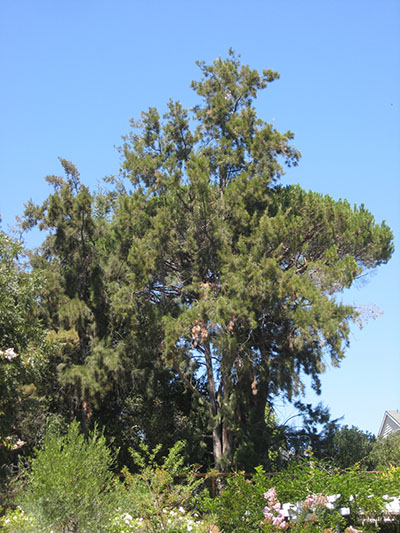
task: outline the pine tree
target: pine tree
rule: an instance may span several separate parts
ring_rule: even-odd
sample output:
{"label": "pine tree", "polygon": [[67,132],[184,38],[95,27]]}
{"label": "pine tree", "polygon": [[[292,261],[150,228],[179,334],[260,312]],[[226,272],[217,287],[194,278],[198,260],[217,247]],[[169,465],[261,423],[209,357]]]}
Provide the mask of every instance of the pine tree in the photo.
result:
{"label": "pine tree", "polygon": [[54,190],[40,207],[29,201],[22,224],[22,229],[27,230],[36,225],[47,233],[41,248],[30,254],[33,271],[43,279],[38,310],[43,325],[47,331],[47,363],[36,385],[41,396],[46,399],[48,411],[62,416],[69,421],[77,417],[86,433],[96,422],[103,427],[115,448],[121,448],[119,459],[123,465],[130,461],[128,449],[144,439],[152,448],[162,441],[165,451],[180,439],[188,440],[187,454],[192,461],[204,455],[206,447],[199,436],[204,432],[204,423],[196,401],[176,376],[172,369],[161,362],[159,351],[162,335],[160,327],[160,310],[145,299],[132,297],[136,290],[125,257],[124,234],[131,231],[128,221],[111,222],[115,193],[92,193],[81,183],[78,171],[71,162],[60,160],[67,177],[51,176],[46,179]]}
{"label": "pine tree", "polygon": [[209,66],[199,63],[203,78],[191,86],[202,99],[202,104],[187,111],[177,102],[169,101],[167,113],[162,118],[154,107],[144,114],[124,143],[124,176],[130,180],[134,190],[121,194],[113,223],[120,236],[129,283],[120,289],[120,296],[147,306],[162,335],[158,353],[166,366],[171,366],[187,388],[207,406],[215,463],[218,469],[228,468],[244,454],[253,454],[260,461],[260,454],[265,453],[265,409],[280,394],[292,401],[302,390],[302,375],[310,375],[316,391],[320,388],[319,376],[324,369],[324,361],[328,355],[334,365],[339,364],[349,339],[349,326],[358,314],[354,307],[341,304],[335,297],[365,271],[387,261],[392,253],[392,235],[386,224],[376,225],[372,215],[362,206],[353,208],[345,201],[334,202],[330,197],[279,184],[284,165],[297,165],[300,154],[290,143],[293,137],[291,132],[281,133],[257,116],[253,103],[258,93],[279,76],[268,70],[261,74],[245,65],[231,52],[226,60],[218,59]]}

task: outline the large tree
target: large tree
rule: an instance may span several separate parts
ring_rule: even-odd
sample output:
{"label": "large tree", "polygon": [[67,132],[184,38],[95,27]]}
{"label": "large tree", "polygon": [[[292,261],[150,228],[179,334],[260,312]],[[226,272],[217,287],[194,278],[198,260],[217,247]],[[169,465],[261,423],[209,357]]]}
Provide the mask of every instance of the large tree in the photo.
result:
{"label": "large tree", "polygon": [[166,366],[171,365],[186,387],[207,406],[216,467],[222,469],[246,457],[254,456],[259,463],[265,444],[264,409],[280,394],[291,400],[302,391],[302,376],[309,375],[316,390],[320,388],[319,376],[329,358],[335,366],[340,363],[348,340],[350,323],[358,314],[354,307],[342,304],[336,295],[352,285],[353,281],[367,270],[387,261],[392,253],[392,235],[386,224],[376,225],[372,215],[362,206],[353,208],[345,201],[334,201],[328,196],[302,190],[299,186],[282,187],[279,183],[283,164],[296,165],[300,155],[291,144],[292,132],[280,133],[270,124],[258,118],[253,104],[258,92],[279,76],[267,70],[260,74],[241,63],[232,51],[227,60],[218,59],[211,65],[199,64],[204,78],[191,84],[203,103],[187,111],[177,102],[169,101],[167,112],[162,117],[154,107],[144,114],[122,147],[124,175],[132,183],[133,191],[123,191],[112,222],[119,235],[129,283],[120,288],[120,301],[129,306],[148,301],[162,333],[158,354]]}
{"label": "large tree", "polygon": [[[73,416],[79,414],[84,422],[97,417],[116,426],[114,432],[137,432],[139,438],[172,439],[190,429],[193,449],[203,433],[204,416],[211,436],[214,461],[217,468],[260,463],[267,455],[265,413],[279,394],[291,401],[302,392],[304,375],[309,375],[316,391],[327,360],[339,365],[348,341],[350,322],[358,317],[356,308],[341,304],[337,296],[367,270],[387,261],[392,253],[392,235],[386,224],[377,225],[365,207],[353,208],[346,202],[278,183],[285,165],[297,165],[300,154],[291,144],[292,132],[281,133],[257,116],[254,103],[257,93],[279,77],[276,72],[251,70],[231,52],[226,60],[218,59],[211,65],[199,63],[203,78],[191,86],[202,99],[199,105],[187,111],[179,102],[170,101],[164,116],[151,107],[134,126],[121,149],[123,161],[122,177],[111,194],[92,196],[79,180],[76,167],[62,160],[68,179],[49,178],[56,190],[41,207],[29,204],[24,224],[26,228],[38,222],[51,233],[32,262],[48,280],[41,297],[44,323],[53,333],[60,352],[54,358],[58,381],[54,391]],[[150,406],[162,414],[156,420],[148,415]]]}
{"label": "large tree", "polygon": [[82,184],[78,170],[70,161],[60,159],[66,177],[52,176],[45,178],[54,190],[40,207],[29,201],[22,224],[22,229],[26,230],[38,224],[47,234],[41,246],[31,254],[31,264],[35,273],[40,275],[42,283],[38,304],[38,313],[48,333],[47,363],[36,385],[42,397],[47,399],[48,411],[64,417],[68,421],[78,417],[85,432],[95,423],[104,427],[115,448],[120,448],[119,458],[121,465],[130,461],[128,449],[144,438],[151,448],[162,442],[166,449],[180,439],[188,440],[187,457],[191,462],[203,457],[206,446],[200,437],[204,432],[204,421],[197,400],[177,377],[172,369],[160,360],[158,347],[162,341],[162,331],[159,327],[163,312],[146,299],[136,297],[132,299],[132,275],[124,258],[124,240],[121,233],[130,229],[110,223],[115,194],[102,192],[92,193]]}

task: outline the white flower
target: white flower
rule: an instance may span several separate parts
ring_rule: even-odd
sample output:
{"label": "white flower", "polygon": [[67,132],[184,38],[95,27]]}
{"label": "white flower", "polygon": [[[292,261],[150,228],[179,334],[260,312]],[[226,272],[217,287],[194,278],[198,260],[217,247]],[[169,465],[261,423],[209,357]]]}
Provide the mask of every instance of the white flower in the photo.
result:
{"label": "white flower", "polygon": [[26,444],[26,442],[20,439],[18,439],[16,443],[12,446],[12,450],[16,450],[22,447],[22,446]]}
{"label": "white flower", "polygon": [[[387,503],[386,504],[386,511],[393,514],[400,514],[400,498],[393,498],[392,500]],[[391,497],[385,496],[384,495],[384,499],[388,499]]]}
{"label": "white flower", "polygon": [[6,352],[1,352],[1,354],[4,354],[5,359],[10,360],[11,360],[17,357],[19,355],[15,353],[13,348],[9,348],[4,351]]}
{"label": "white flower", "polygon": [[282,506],[281,513],[284,517],[288,518],[292,518],[296,517],[299,512],[299,508],[296,504],[288,503],[284,503]]}
{"label": "white flower", "polygon": [[184,514],[185,512],[185,510],[181,505],[178,509],[179,512]]}

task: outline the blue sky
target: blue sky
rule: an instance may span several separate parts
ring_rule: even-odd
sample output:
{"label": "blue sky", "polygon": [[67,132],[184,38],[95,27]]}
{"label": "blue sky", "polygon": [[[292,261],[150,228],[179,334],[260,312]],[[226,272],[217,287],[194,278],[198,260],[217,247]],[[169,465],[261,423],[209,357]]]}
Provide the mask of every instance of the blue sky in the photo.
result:
{"label": "blue sky", "polygon": [[[400,1],[394,0],[248,0],[246,4],[237,0],[189,1],[82,0],[4,0],[0,5],[1,122],[0,127],[1,230],[9,231],[29,198],[40,204],[50,192],[43,177],[62,172],[57,157],[69,159],[80,169],[82,182],[94,188],[104,176],[118,173],[120,162],[116,148],[129,130],[129,120],[153,105],[163,110],[170,96],[189,107],[199,102],[190,87],[191,80],[200,78],[195,60],[211,61],[233,47],[253,68],[270,68],[281,73],[281,79],[268,87],[256,102],[259,115],[282,131],[289,129],[296,134],[294,142],[303,155],[300,166],[289,171],[283,180],[338,198],[346,198],[353,204],[365,204],[379,222],[386,220],[398,239],[400,232]],[[399,252],[395,253],[389,264],[372,273],[367,282],[343,295],[344,300],[362,306],[377,306],[384,315],[368,322],[362,330],[353,327],[350,347],[340,369],[328,369],[322,380],[322,397],[306,397],[329,405],[333,418],[344,416],[343,422],[377,434],[385,409],[400,409],[399,276]],[[38,236],[27,238],[34,245]],[[282,418],[291,413],[282,409]]]}

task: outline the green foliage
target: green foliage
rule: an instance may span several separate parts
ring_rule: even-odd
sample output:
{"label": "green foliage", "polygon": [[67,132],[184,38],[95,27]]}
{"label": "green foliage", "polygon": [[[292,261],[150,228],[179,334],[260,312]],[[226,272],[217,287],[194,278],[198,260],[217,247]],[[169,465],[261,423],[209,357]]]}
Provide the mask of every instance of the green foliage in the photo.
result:
{"label": "green foliage", "polygon": [[18,454],[23,453],[40,429],[42,421],[40,403],[36,393],[35,382],[45,359],[44,350],[44,334],[37,313],[37,300],[42,282],[39,274],[26,268],[26,258],[21,244],[0,231],[0,404],[0,482],[1,486],[16,462]]}
{"label": "green foliage", "polygon": [[265,504],[264,494],[269,486],[270,482],[266,476],[262,467],[256,467],[256,474],[249,479],[243,473],[239,473],[227,479],[226,485],[220,493],[217,498],[204,497],[202,504],[202,509],[214,516],[217,525],[224,531],[243,533],[250,531],[261,531],[260,524],[264,517],[263,512]]}
{"label": "green foliage", "polygon": [[[348,525],[356,526],[365,531],[376,531],[380,529],[384,514],[384,507],[391,497],[400,495],[400,478],[398,469],[387,470],[381,473],[365,472],[355,468],[339,471],[327,463],[317,461],[312,457],[308,460],[292,463],[288,469],[271,477],[264,474],[262,468],[257,468],[255,476],[246,479],[244,475],[240,473],[230,478],[220,495],[215,499],[204,498],[203,509],[212,513],[218,526],[225,531],[237,532],[256,531],[281,531],[283,526],[273,526],[273,521],[269,516],[277,517],[280,513],[291,531],[333,531],[338,529],[343,532]],[[276,491],[276,501],[270,502],[270,494]],[[364,522],[366,518],[376,519],[378,523]]]}
{"label": "green foliage", "polygon": [[25,350],[32,340],[37,339],[40,329],[35,313],[36,301],[41,283],[40,277],[35,273],[25,271],[24,265],[26,261],[23,248],[21,244],[0,231],[0,343],[2,349],[12,348],[19,353]]}
{"label": "green foliage", "polygon": [[81,433],[77,421],[72,421],[66,434],[61,435],[50,426],[45,436],[41,450],[37,450],[29,465],[23,468],[24,481],[16,501],[23,512],[34,519],[35,526],[31,526],[26,531],[42,531],[51,529],[56,532],[67,530],[74,531],[109,531],[110,523],[115,504],[113,476],[111,469],[114,463],[114,458],[106,445],[104,436],[95,429],[87,438]]}
{"label": "green foliage", "polygon": [[385,438],[380,438],[374,445],[369,456],[369,460],[374,467],[379,469],[395,467],[400,468],[400,434],[396,434],[394,435],[390,435]]}
{"label": "green foliage", "polygon": [[120,500],[119,508],[123,516],[136,516],[136,523],[143,531],[156,533],[163,531],[178,533],[182,531],[206,531],[206,523],[198,521],[198,516],[193,510],[194,498],[204,480],[195,478],[196,468],[184,466],[184,458],[182,453],[185,445],[183,441],[178,441],[169,451],[160,464],[156,459],[161,449],[161,445],[150,451],[147,445],[142,444],[140,452],[131,450],[134,461],[140,469],[140,473],[132,475],[127,469],[123,469],[124,485],[120,492]]}
{"label": "green foliage", "polygon": [[337,467],[345,469],[351,467],[357,463],[361,464],[363,468],[372,466],[370,454],[374,447],[376,439],[372,434],[362,431],[355,427],[342,426],[334,431],[332,438],[327,437],[328,442],[326,454],[334,463]]}
{"label": "green foliage", "polygon": [[[87,429],[96,419],[123,446],[125,459],[128,448],[143,439],[152,447],[159,441],[169,445],[181,438],[187,439],[190,459],[209,463],[207,452],[212,444],[213,462],[220,471],[239,465],[249,468],[268,460],[265,448],[270,436],[264,417],[266,405],[273,405],[279,395],[293,402],[304,390],[303,377],[308,375],[317,393],[320,389],[320,376],[327,360],[338,366],[349,341],[350,324],[360,316],[355,307],[341,304],[336,296],[369,270],[389,260],[393,250],[391,230],[383,223],[379,226],[364,206],[352,207],[346,202],[278,183],[286,165],[297,165],[301,154],[292,146],[293,133],[281,132],[257,116],[254,102],[258,93],[279,77],[272,71],[259,72],[244,65],[231,49],[226,59],[218,59],[210,65],[199,63],[202,78],[191,85],[202,101],[187,111],[179,102],[170,101],[164,116],[152,107],[135,122],[122,147],[122,172],[113,192],[92,194],[80,181],[78,170],[68,161],[60,160],[67,178],[47,177],[54,190],[42,206],[28,205],[23,223],[25,229],[37,224],[48,233],[41,249],[32,258],[33,269],[46,279],[40,297],[42,322],[50,329],[54,348],[48,360],[52,378],[42,384],[42,395],[54,399],[51,408],[70,418],[77,417]],[[120,433],[120,427],[135,428]]]}

